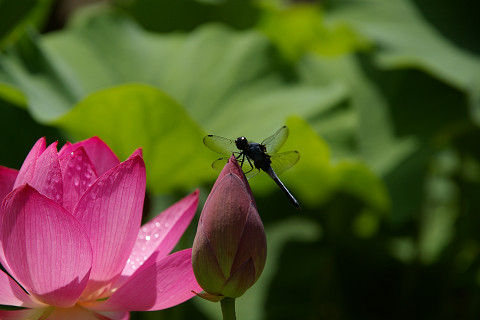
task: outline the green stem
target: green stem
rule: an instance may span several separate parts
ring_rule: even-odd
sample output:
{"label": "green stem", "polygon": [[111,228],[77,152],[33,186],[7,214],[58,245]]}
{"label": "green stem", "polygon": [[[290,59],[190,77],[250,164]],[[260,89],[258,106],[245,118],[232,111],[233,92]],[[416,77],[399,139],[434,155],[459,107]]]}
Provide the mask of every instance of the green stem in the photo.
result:
{"label": "green stem", "polygon": [[223,320],[234,320],[236,319],[235,308],[235,298],[230,298],[226,297],[220,301],[223,318]]}

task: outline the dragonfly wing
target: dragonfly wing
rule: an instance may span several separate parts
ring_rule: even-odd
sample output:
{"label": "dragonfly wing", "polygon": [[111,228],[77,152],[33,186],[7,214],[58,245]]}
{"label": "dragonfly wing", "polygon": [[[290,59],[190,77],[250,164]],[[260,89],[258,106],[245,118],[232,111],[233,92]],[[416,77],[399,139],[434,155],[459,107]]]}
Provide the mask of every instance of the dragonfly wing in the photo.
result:
{"label": "dragonfly wing", "polygon": [[266,146],[267,153],[276,153],[281,147],[285,142],[288,137],[289,131],[287,126],[283,126],[276,132],[271,136],[265,139],[261,144]]}
{"label": "dragonfly wing", "polygon": [[272,163],[271,164],[272,169],[276,172],[277,176],[281,174],[290,168],[294,165],[299,161],[300,155],[298,151],[290,151],[281,153],[273,154],[269,154],[271,158]]}
{"label": "dragonfly wing", "polygon": [[260,171],[259,169],[253,168],[251,171],[247,172],[244,171],[245,175],[247,178],[248,179],[252,178],[257,175]]}
{"label": "dragonfly wing", "polygon": [[224,167],[226,163],[227,163],[229,158],[220,158],[216,160],[212,163],[212,168],[218,171],[221,171]]}
{"label": "dragonfly wing", "polygon": [[214,135],[208,135],[204,137],[203,142],[207,147],[213,151],[225,156],[230,156],[233,152],[237,152],[239,151],[235,144],[234,140],[229,139]]}

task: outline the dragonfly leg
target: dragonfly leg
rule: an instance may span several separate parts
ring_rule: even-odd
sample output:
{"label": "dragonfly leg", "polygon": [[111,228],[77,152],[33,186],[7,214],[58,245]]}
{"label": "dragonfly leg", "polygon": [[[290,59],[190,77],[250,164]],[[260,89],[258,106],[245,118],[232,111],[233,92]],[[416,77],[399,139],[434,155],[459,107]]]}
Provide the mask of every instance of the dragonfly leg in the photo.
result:
{"label": "dragonfly leg", "polygon": [[232,153],[234,154],[237,161],[237,163],[238,161],[240,165],[242,168],[243,164],[245,155],[241,152],[240,153],[234,152]]}
{"label": "dragonfly leg", "polygon": [[247,156],[246,158],[250,166],[250,170],[246,171],[248,172],[243,172],[246,174],[250,172],[254,169],[254,167],[251,162],[249,158]]}
{"label": "dragonfly leg", "polygon": [[[245,158],[245,154],[241,153],[237,156],[236,157],[236,158],[240,165],[240,167],[243,167],[244,162]],[[241,160],[240,158],[241,156]]]}

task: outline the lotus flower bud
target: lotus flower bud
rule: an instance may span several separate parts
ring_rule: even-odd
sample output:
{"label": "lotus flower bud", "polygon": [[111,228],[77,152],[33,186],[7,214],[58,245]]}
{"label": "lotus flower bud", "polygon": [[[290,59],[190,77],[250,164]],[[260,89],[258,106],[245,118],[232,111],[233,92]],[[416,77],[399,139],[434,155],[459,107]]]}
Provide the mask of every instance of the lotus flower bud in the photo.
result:
{"label": "lotus flower bud", "polygon": [[193,270],[198,283],[206,292],[200,295],[210,300],[218,301],[226,297],[236,298],[242,295],[256,282],[263,270],[266,259],[266,239],[263,225],[261,220],[249,185],[246,178],[233,155],[220,174],[207,199],[201,214],[193,246],[192,257]]}

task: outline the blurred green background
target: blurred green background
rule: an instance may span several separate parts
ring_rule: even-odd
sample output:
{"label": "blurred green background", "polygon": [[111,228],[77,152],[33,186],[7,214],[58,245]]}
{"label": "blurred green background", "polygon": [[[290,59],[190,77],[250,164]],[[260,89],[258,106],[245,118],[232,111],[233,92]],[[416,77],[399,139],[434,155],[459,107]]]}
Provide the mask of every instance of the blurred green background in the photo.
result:
{"label": "blurred green background", "polygon": [[[49,141],[77,141],[98,134],[124,160],[136,147],[143,147],[148,179],[145,221],[195,188],[200,188],[202,205],[218,173],[209,168],[216,155],[202,145],[202,137],[208,133],[234,138],[243,135],[260,142],[286,123],[291,134],[283,150],[297,150],[302,154],[299,163],[280,177],[304,208],[298,213],[269,178],[261,174],[250,181],[268,234],[268,264],[258,283],[237,302],[238,319],[479,319],[480,313],[480,58],[479,23],[474,1],[390,0],[263,0],[129,0],[107,1],[0,0],[0,164],[18,169],[32,145],[42,135]],[[146,313],[132,313],[132,319],[220,319],[220,305],[196,298],[169,310]],[[196,217],[178,247],[191,247],[201,206]]]}

